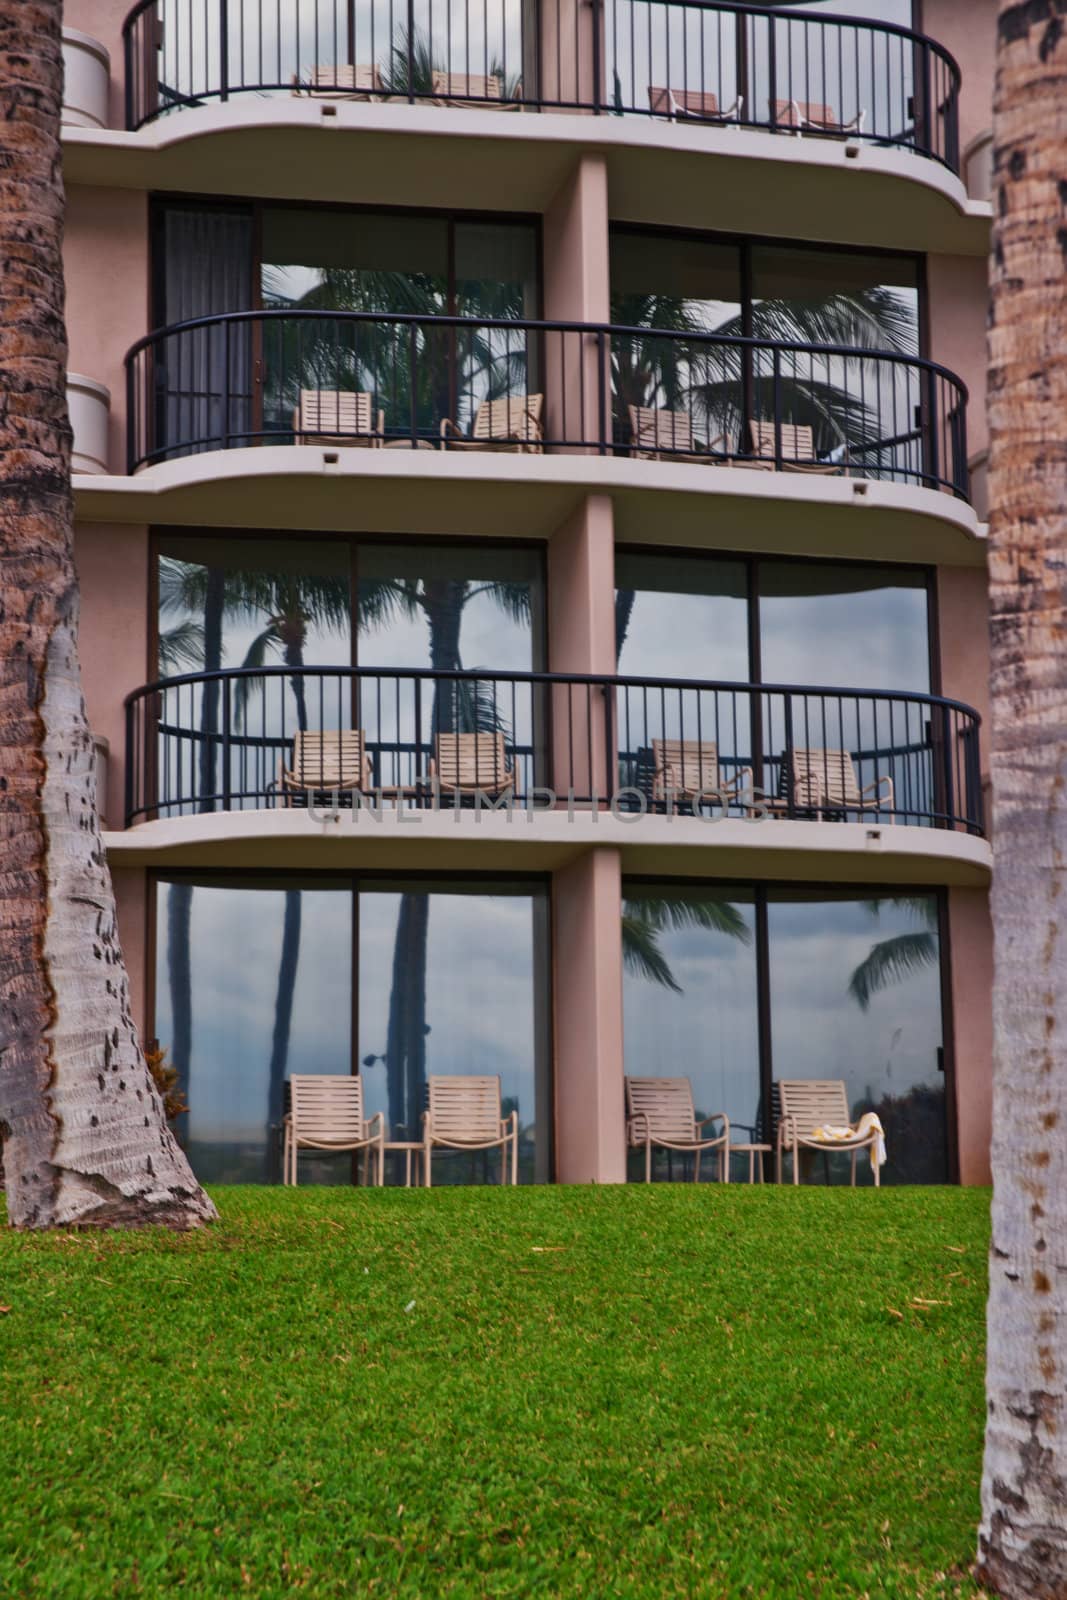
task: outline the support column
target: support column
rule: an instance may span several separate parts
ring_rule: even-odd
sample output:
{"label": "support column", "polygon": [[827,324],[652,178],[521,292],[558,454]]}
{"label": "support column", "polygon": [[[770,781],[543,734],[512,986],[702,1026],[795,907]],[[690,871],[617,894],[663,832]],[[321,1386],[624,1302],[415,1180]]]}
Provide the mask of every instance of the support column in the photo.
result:
{"label": "support column", "polygon": [[[610,320],[610,294],[607,166],[603,156],[582,155],[544,213],[544,304],[547,321],[602,324]],[[550,332],[545,335],[546,437],[574,450],[611,442],[610,354],[603,339],[576,331]]]}
{"label": "support column", "polygon": [[556,1177],[563,1183],[623,1183],[626,1177],[623,1066],[621,915],[621,857],[615,848],[595,848],[553,875],[553,906],[555,1045]]}
{"label": "support column", "polygon": [[[549,671],[610,676],[615,672],[614,607],[614,534],[611,497],[591,494],[556,532],[548,546],[548,607]],[[550,725],[552,742],[551,783],[560,797],[572,788],[577,799],[588,802],[594,794],[605,802],[614,787],[614,707],[603,688],[593,685],[553,686]]]}
{"label": "support column", "polygon": [[956,1075],[955,1090],[960,1182],[965,1185],[990,1184],[990,1146],[992,1115],[992,1021],[993,947],[988,895],[984,889],[951,888],[948,895],[953,1037]]}
{"label": "support column", "polygon": [[83,691],[91,730],[108,741],[106,793],[99,794],[98,804],[110,830],[125,827],[125,782],[126,750],[124,696],[156,676],[148,658],[149,594],[148,529],[142,525],[79,522],[75,529],[75,561],[79,577],[81,614],[79,635]]}

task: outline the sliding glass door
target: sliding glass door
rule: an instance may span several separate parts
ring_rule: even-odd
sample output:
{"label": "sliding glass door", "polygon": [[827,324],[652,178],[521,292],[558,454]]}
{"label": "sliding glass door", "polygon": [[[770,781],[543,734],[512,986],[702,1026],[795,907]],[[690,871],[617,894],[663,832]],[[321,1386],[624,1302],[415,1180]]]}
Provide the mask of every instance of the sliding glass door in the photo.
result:
{"label": "sliding glass door", "polygon": [[[500,1075],[503,1115],[518,1112],[520,1182],[547,1182],[551,1173],[549,965],[546,888],[535,881],[363,878],[277,874],[162,875],[156,884],[155,1034],[178,1072],[190,1109],[177,1126],[200,1179],[217,1183],[278,1182],[286,1079],[295,1073],[362,1073],[368,1115],[382,1111],[390,1143],[420,1140],[429,1075]],[[436,1156],[434,1182],[499,1182],[500,1152]],[[346,1154],[301,1157],[301,1181],[351,1182],[354,1164]],[[389,1179],[403,1182],[407,1156],[402,1150],[389,1156]]]}

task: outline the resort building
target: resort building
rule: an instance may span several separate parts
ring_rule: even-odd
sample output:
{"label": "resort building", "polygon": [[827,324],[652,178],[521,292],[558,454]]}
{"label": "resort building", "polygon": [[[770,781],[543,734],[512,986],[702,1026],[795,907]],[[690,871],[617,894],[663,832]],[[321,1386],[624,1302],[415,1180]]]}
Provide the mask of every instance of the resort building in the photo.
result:
{"label": "resort building", "polygon": [[[180,1069],[189,1108],[178,1129],[202,1180],[279,1182],[286,1080],[295,1073],[362,1074],[367,1111],[384,1113],[391,1144],[417,1141],[429,1075],[500,1074],[504,1113],[518,1112],[520,1181],[617,1182],[644,1176],[643,1153],[627,1147],[623,1075],[688,1077],[698,1115],[726,1112],[734,1143],[772,1143],[779,1080],[844,1080],[851,1116],[876,1110],[889,1138],[883,1182],[987,1182],[991,1077],[984,374],[994,0],[808,0],[807,6],[668,0],[141,0],[67,0],[65,113],[66,253],[82,660],[108,850],[138,1025]],[[442,1158],[433,1181],[499,1181],[499,1158]],[[352,1182],[350,1160],[306,1158],[301,1181]],[[689,1175],[688,1162],[660,1154],[656,1177]],[[389,1181],[404,1181],[403,1148],[386,1163]]]}

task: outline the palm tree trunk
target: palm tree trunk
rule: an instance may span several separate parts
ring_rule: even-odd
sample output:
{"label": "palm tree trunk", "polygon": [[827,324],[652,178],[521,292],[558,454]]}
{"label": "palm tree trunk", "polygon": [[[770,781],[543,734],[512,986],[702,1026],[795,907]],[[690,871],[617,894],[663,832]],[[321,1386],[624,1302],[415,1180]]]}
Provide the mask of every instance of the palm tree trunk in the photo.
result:
{"label": "palm tree trunk", "polygon": [[78,595],[74,564],[61,247],[63,202],[59,135],[62,81],[60,0],[0,0],[0,64],[5,106],[0,128],[0,361],[6,391],[0,417],[0,708],[5,754],[0,800],[0,1005],[4,1041],[0,1055],[0,1121],[9,1221],[20,1228],[161,1224],[187,1228],[215,1216],[170,1131],[148,1071],[130,1010],[127,976],[118,939],[114,898],[96,813],[92,744],[82,697],[77,646]]}
{"label": "palm tree trunk", "polygon": [[1067,537],[1067,281],[1064,274],[1067,149],[1067,40],[1057,6],[1001,2],[994,119],[996,192],[989,354],[992,767],[997,860],[992,902],[995,941],[993,1165],[994,1188],[988,1317],[987,1414],[978,1569],[981,1582],[1006,1596],[1039,1600],[1067,1596],[1067,957],[1063,894],[1067,859],[1067,609],[1063,565]]}

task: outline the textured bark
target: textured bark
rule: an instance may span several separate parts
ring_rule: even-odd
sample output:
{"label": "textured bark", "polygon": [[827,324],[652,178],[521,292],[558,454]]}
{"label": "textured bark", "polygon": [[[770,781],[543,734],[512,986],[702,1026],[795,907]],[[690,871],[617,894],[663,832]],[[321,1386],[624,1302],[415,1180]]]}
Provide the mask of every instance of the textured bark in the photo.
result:
{"label": "textured bark", "polygon": [[0,1121],[9,1221],[17,1226],[166,1224],[185,1228],[215,1215],[170,1132],[144,1061],[129,1007],[127,979],[117,938],[114,900],[95,807],[92,746],[82,698],[77,653],[77,591],[73,565],[69,425],[66,408],[59,127],[62,77],[60,0],[0,0],[0,431],[0,1091]]}
{"label": "textured bark", "polygon": [[1067,0],[1032,0],[1000,7],[995,112],[995,222],[989,355],[993,778],[996,851],[993,909],[995,931],[993,1213],[988,1319],[987,1426],[977,1571],[987,1587],[1021,1600],[1067,1600],[1067,941],[1065,883],[1067,856],[1067,266]]}

